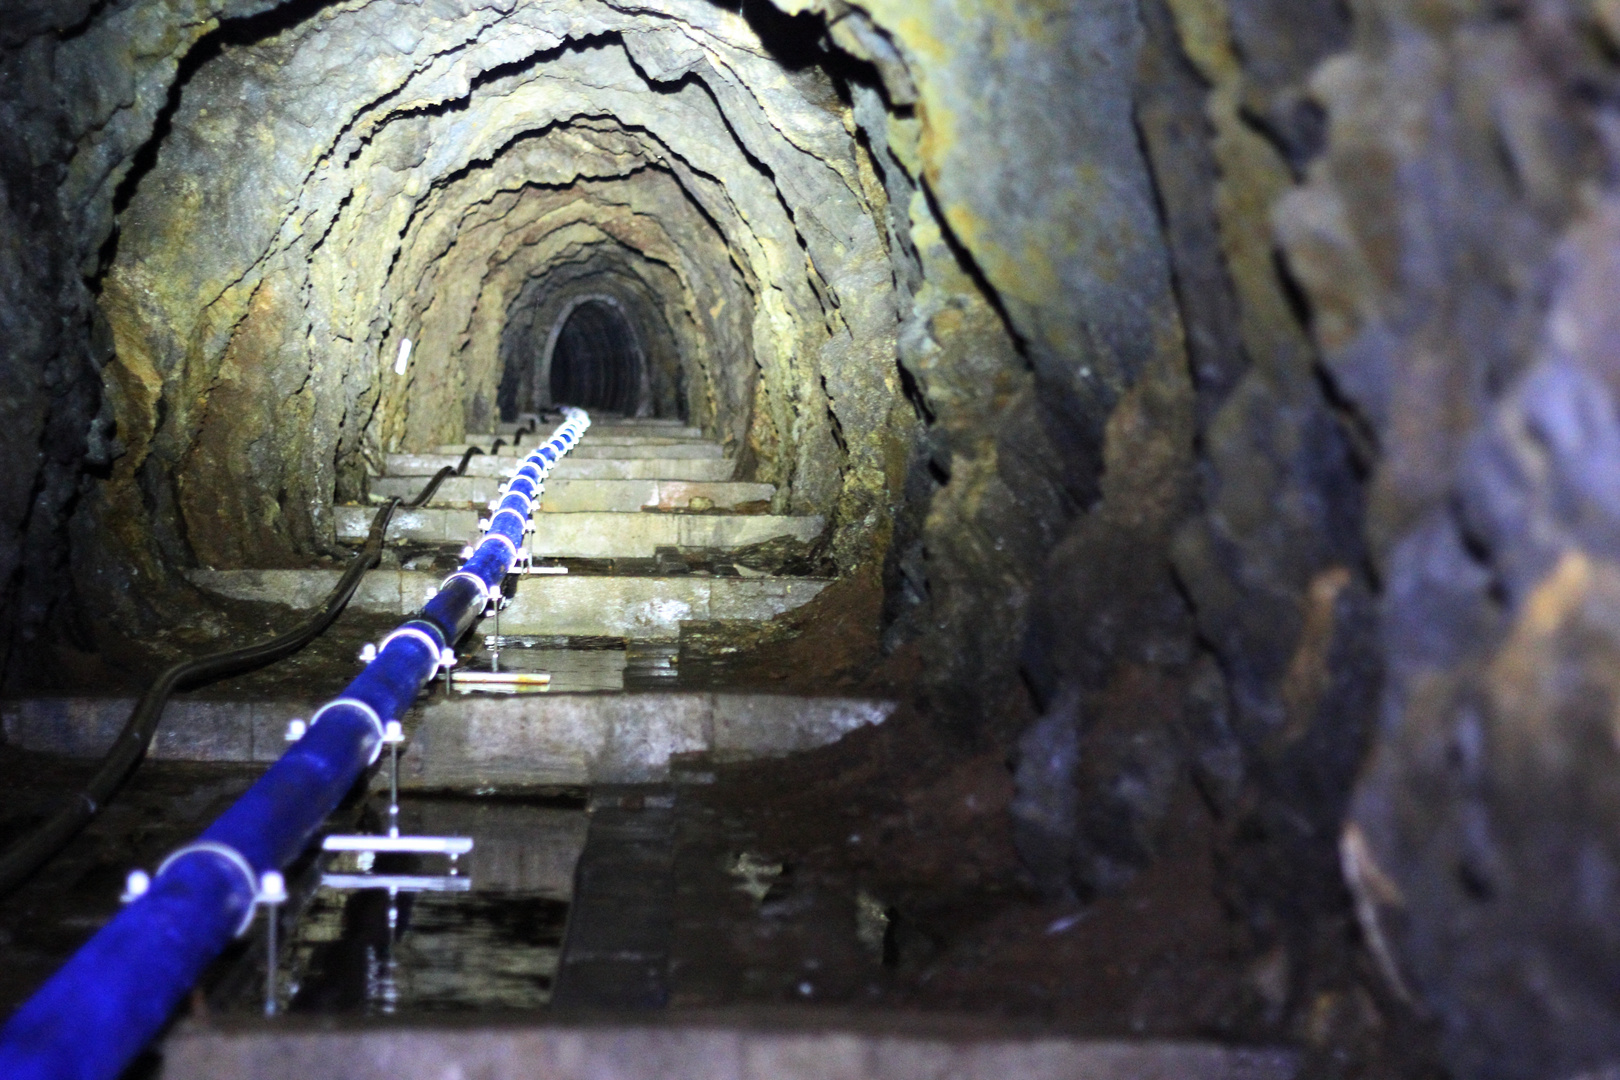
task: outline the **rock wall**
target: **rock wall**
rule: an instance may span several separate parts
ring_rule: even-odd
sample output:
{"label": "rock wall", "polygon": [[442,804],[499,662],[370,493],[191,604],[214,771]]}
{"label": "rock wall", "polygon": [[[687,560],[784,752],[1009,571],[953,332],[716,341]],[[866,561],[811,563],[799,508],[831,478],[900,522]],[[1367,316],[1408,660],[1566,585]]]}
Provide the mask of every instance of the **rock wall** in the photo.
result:
{"label": "rock wall", "polygon": [[1611,989],[1620,964],[1620,861],[1614,680],[1617,640],[1612,616],[1620,538],[1615,485],[1620,367],[1612,321],[1620,239],[1614,97],[1620,13],[1611,4],[1547,3],[1511,7],[1380,3],[1358,7],[1353,48],[1316,69],[1309,84],[1330,118],[1326,150],[1276,212],[1278,226],[1311,303],[1327,373],[1377,455],[1368,479],[1364,540],[1381,592],[1381,645],[1387,668],[1374,758],[1357,791],[1342,853],[1367,938],[1391,986],[1435,1020],[1457,1075],[1470,1077],[1599,1076],[1620,1059],[1620,1006]]}
{"label": "rock wall", "polygon": [[101,69],[91,62],[107,44],[107,32],[90,0],[31,0],[9,7],[0,35],[0,318],[5,350],[0,353],[0,448],[8,465],[0,485],[0,675],[9,679],[28,666],[46,641],[84,650],[94,646],[75,606],[69,524],[84,492],[83,471],[105,469],[116,450],[111,412],[104,407],[99,371],[111,349],[83,276],[96,274],[98,253],[109,231],[115,192],[129,162],[118,168],[101,149],[110,144],[131,155],[146,137],[183,51],[201,34],[194,12],[125,18],[118,29],[140,61]]}
{"label": "rock wall", "polygon": [[103,627],[156,627],[187,606],[174,570],[189,565],[300,565],[331,548],[330,501],[357,497],[378,454],[452,440],[490,421],[570,300],[606,289],[648,326],[656,411],[684,414],[725,443],[746,475],[780,484],[779,510],[830,513],[829,552],[843,570],[884,566],[885,647],[924,659],[916,701],[958,745],[1006,750],[1018,784],[1012,811],[1029,877],[1046,894],[1083,899],[1123,887],[1164,848],[1175,806],[1197,799],[1214,822],[1222,896],[1253,956],[1248,1029],[1304,1041],[1321,1076],[1394,1067],[1329,1052],[1411,1016],[1434,1020],[1458,1076],[1574,1076],[1620,1056],[1612,681],[1619,404],[1610,312],[1620,231],[1612,105],[1620,16],[1609,0],[1437,5],[1406,0],[998,0],[747,3],[466,0],[39,0],[0,27],[1,445],[19,466],[0,480],[0,595],[10,667],[34,637],[87,648],[72,590],[95,594]]}

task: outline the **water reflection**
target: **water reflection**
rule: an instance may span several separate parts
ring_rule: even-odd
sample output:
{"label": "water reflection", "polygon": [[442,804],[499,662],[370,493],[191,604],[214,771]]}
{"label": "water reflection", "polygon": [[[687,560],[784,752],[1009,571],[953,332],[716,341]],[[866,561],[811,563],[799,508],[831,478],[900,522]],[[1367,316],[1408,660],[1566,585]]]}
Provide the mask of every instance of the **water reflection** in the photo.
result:
{"label": "water reflection", "polygon": [[351,851],[323,855],[323,873],[329,886],[316,889],[290,933],[280,958],[282,1007],[293,1012],[382,1014],[537,1009],[549,1003],[569,905],[573,868],[585,840],[585,815],[581,810],[513,801],[416,797],[401,802],[401,825],[407,833],[472,836],[476,844],[455,877],[447,874],[442,856],[381,853],[370,859]]}

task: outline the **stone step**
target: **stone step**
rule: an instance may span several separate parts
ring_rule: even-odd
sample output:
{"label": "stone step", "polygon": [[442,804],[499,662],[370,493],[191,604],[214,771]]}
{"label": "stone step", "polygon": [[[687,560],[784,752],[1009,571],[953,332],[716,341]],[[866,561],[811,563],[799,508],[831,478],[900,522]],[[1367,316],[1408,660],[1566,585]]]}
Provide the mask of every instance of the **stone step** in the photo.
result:
{"label": "stone step", "polygon": [[702,753],[723,761],[759,760],[830,745],[857,728],[883,723],[897,706],[893,702],[858,698],[804,698],[781,695],[721,692],[458,697],[433,701],[419,707],[407,729],[411,739],[401,760],[401,785],[427,789],[664,782],[669,779],[672,756]]}
{"label": "stone step", "polygon": [[[418,789],[463,789],[665,782],[673,754],[707,753],[720,760],[758,760],[832,744],[854,729],[884,722],[895,708],[894,702],[854,698],[807,698],[755,693],[701,692],[445,697],[437,687],[404,718],[409,741],[401,760],[401,786]],[[166,708],[150,753],[155,759],[230,762],[269,762],[286,750],[285,731],[290,718],[307,718],[321,702],[310,698],[260,702],[174,699]],[[24,750],[82,758],[99,758],[111,747],[135,703],[133,698],[53,697],[0,701],[0,720],[7,745]]]}
{"label": "stone step", "polygon": [[451,1076],[485,1080],[804,1080],[924,1080],[928,1078],[1009,1078],[1043,1080],[1293,1080],[1300,1072],[1299,1052],[1290,1049],[1249,1048],[1194,1041],[1098,1039],[1024,1028],[983,1016],[882,1014],[799,1005],[790,1013],[777,1010],[686,1011],[644,1018],[602,1017],[478,1025],[466,1023],[368,1023],[329,1016],[186,1020],[166,1038],[163,1050],[163,1080],[214,1080],[221,1077],[285,1080],[440,1080]]}
{"label": "stone step", "polygon": [[[689,508],[693,498],[708,500],[710,506],[727,510],[741,503],[769,501],[775,493],[775,485],[737,482],[713,482],[670,480],[574,480],[557,478],[554,474],[546,483],[540,507],[541,512],[572,512],[595,511],[635,512],[646,506],[668,510]],[[449,477],[441,484],[429,506],[485,506],[496,497],[501,481],[498,477]],[[425,478],[412,476],[372,477],[369,490],[374,498],[412,498],[421,490]]]}
{"label": "stone step", "polygon": [[[700,430],[677,418],[630,418],[614,416],[592,415],[592,431],[599,428],[622,429],[633,431],[662,431],[695,432]],[[519,422],[499,422],[495,428],[497,435],[506,436],[529,427],[530,421]],[[548,433],[555,428],[560,421],[538,424],[537,431]]]}
{"label": "stone step", "polygon": [[[574,558],[651,558],[659,547],[732,549],[784,536],[809,542],[821,533],[824,522],[822,516],[669,514],[658,513],[575,512],[533,515],[530,547],[537,557]],[[437,507],[396,511],[390,521],[386,539],[432,542],[466,542],[475,536],[482,511]],[[351,505],[333,507],[338,539],[358,541],[366,538],[376,507]]]}
{"label": "stone step", "polygon": [[587,433],[588,438],[600,435],[644,435],[677,438],[700,438],[705,436],[702,428],[674,423],[670,424],[620,423],[603,422],[593,424]]}
{"label": "stone step", "polygon": [[714,442],[694,440],[662,443],[639,443],[631,445],[604,444],[591,442],[588,436],[571,450],[568,456],[579,456],[585,459],[599,458],[614,459],[645,458],[720,458],[724,456],[722,448]]}
{"label": "stone step", "polygon": [[[717,444],[706,441],[688,440],[652,442],[638,441],[630,445],[599,444],[590,441],[588,436],[570,451],[569,457],[590,459],[595,458],[623,459],[632,458],[723,458],[723,451]],[[489,444],[483,444],[486,455],[504,458],[524,458],[532,452],[533,446],[503,446],[493,453],[489,453]],[[467,444],[445,444],[437,447],[437,454],[458,456],[465,451]]]}
{"label": "stone step", "polygon": [[[678,640],[681,622],[691,620],[767,620],[809,602],[829,583],[826,579],[701,577],[696,575],[631,577],[540,575],[520,578],[515,599],[500,615],[503,635],[605,636],[647,640]],[[339,570],[192,570],[188,576],[198,587],[234,599],[278,603],[306,611],[321,603],[337,582]],[[365,574],[350,606],[353,610],[401,615],[414,614],[442,577],[414,571],[375,570]]]}
{"label": "stone step", "polygon": [[[718,482],[731,480],[734,470],[733,460],[721,458],[673,458],[582,459],[569,455],[556,465],[549,476],[554,479],[659,479]],[[460,453],[452,455],[389,454],[385,460],[389,476],[432,476],[441,468],[459,466]],[[470,458],[466,472],[468,476],[505,477],[518,463],[510,457],[484,455]]]}
{"label": "stone step", "polygon": [[[705,440],[699,429],[657,429],[650,431],[639,431],[628,429],[600,429],[594,426],[585,437],[593,444],[630,445],[646,444],[650,445],[687,443]],[[467,434],[457,445],[464,447],[469,444],[486,448],[499,438],[506,444],[511,445],[515,435]],[[530,448],[544,440],[545,433],[525,433],[517,445],[521,448],[526,447]]]}

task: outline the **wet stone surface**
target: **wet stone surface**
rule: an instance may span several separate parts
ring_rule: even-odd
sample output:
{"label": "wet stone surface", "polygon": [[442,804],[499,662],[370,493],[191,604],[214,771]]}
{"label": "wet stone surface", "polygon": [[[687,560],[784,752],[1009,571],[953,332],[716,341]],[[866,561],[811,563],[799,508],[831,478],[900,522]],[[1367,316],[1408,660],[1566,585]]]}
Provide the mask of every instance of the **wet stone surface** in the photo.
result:
{"label": "wet stone surface", "polygon": [[[357,855],[308,856],[288,868],[293,901],[282,908],[278,1006],[291,1012],[357,1013],[533,1010],[547,1004],[571,894],[574,866],[584,842],[585,817],[581,798],[564,793],[521,797],[407,797],[402,804],[403,833],[472,836],[476,846],[456,868],[468,891],[399,892],[390,933],[388,890],[320,887],[321,874],[405,875],[443,883],[448,867],[444,857],[380,855],[362,872]],[[9,1013],[115,914],[130,869],[154,869],[169,852],[191,840],[259,777],[262,766],[148,761],[104,812],[37,876],[0,904],[0,1014]],[[0,843],[20,835],[63,795],[86,778],[89,765],[0,748],[0,791],[4,791]],[[258,1014],[264,1009],[264,920],[260,916],[246,938],[232,946],[207,973],[189,1011]],[[385,832],[386,796],[341,807],[328,824],[329,831]]]}
{"label": "wet stone surface", "polygon": [[[0,903],[0,1015],[9,1014],[74,951],[118,912],[126,877],[135,867],[153,871],[166,855],[191,839],[252,784],[263,769],[257,766],[148,761],[96,819],[32,879]],[[21,836],[90,775],[93,765],[0,748],[0,845]]]}
{"label": "wet stone surface", "polygon": [[[366,1016],[483,1012],[532,1011],[549,1003],[572,889],[574,866],[584,842],[585,819],[580,801],[570,796],[474,797],[409,795],[401,801],[400,827],[403,835],[464,836],[474,839],[473,851],[452,862],[442,855],[331,853],[313,857],[293,884],[294,899],[282,916],[277,976],[278,1012]],[[213,979],[208,1006],[219,1013],[258,1014],[265,1006],[264,940],[257,927],[251,947]],[[386,833],[386,797],[373,794],[356,819],[356,833]]]}
{"label": "wet stone surface", "polygon": [[543,673],[550,675],[550,683],[523,689],[524,693],[535,692],[564,693],[619,691],[626,688],[628,655],[626,642],[619,638],[580,638],[521,635],[498,635],[475,631],[463,646],[458,662],[458,671],[490,672]]}

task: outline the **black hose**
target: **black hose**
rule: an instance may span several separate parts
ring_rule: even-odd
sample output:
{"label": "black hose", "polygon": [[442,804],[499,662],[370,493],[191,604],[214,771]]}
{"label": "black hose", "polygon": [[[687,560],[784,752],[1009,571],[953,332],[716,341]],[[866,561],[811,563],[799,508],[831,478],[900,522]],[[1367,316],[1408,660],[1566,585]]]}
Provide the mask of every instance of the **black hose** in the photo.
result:
{"label": "black hose", "polygon": [[400,503],[402,507],[412,509],[421,507],[429,500],[446,478],[457,474],[455,467],[445,466],[436,472],[429,482],[415,498],[408,502]]}
{"label": "black hose", "polygon": [[409,501],[400,504],[403,508],[414,509],[425,505],[435,493],[444,480],[452,476],[460,476],[464,474],[472,456],[485,453],[477,446],[469,446],[465,451],[458,466],[445,466],[440,469],[416,497]]}
{"label": "black hose", "polygon": [[388,523],[400,500],[394,498],[382,506],[375,517],[366,542],[314,616],[297,627],[266,642],[177,663],[165,670],[142,694],[118,738],[86,785],[50,818],[0,853],[0,897],[10,893],[67,844],[109,801],[145,756],[171,693],[267,665],[293,653],[326,630],[346,606],[359,585],[362,575],[378,562]]}
{"label": "black hose", "polygon": [[477,446],[468,446],[457,466],[441,468],[418,495],[407,503],[393,498],[378,509],[364,545],[314,616],[294,629],[262,643],[172,665],[150,685],[139,700],[119,736],[88,783],[44,823],[0,852],[0,898],[6,895],[29,878],[76,835],[113,796],[146,755],[168,699],[176,690],[191,688],[222,677],[259,668],[292,654],[325,631],[350,602],[363,574],[378,562],[389,522],[396,507],[417,508],[425,504],[447,477],[464,475],[472,456],[484,453]]}

